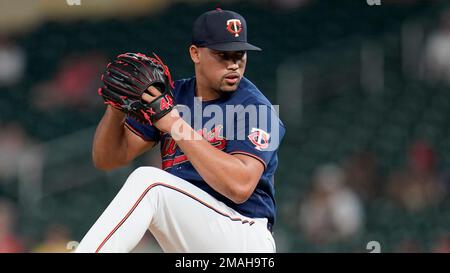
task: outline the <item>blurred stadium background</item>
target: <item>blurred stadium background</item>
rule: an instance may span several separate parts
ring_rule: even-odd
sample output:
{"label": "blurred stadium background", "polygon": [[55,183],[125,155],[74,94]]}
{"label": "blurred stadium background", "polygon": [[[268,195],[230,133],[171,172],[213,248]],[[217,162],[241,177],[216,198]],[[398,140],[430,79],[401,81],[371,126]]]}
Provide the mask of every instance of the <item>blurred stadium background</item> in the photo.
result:
{"label": "blurred stadium background", "polygon": [[[175,78],[190,77],[194,71],[187,52],[193,20],[202,12],[218,7],[235,10],[246,17],[249,27],[249,40],[264,49],[262,53],[249,53],[247,75],[273,103],[280,105],[280,115],[287,128],[287,134],[279,153],[280,163],[276,179],[278,214],[275,235],[279,252],[368,252],[366,246],[369,241],[379,241],[382,252],[450,252],[450,199],[448,195],[450,163],[450,73],[450,2],[443,0],[381,0],[379,5],[374,0],[263,0],[259,1],[117,0],[0,0],[0,252],[65,252],[67,241],[79,241],[115,195],[130,172],[139,165],[160,165],[157,151],[144,155],[128,167],[106,173],[93,169],[90,154],[94,129],[104,110],[101,98],[96,95],[100,74],[108,59],[122,52],[157,52],[171,68]],[[148,234],[134,252],[160,251],[153,238]]]}

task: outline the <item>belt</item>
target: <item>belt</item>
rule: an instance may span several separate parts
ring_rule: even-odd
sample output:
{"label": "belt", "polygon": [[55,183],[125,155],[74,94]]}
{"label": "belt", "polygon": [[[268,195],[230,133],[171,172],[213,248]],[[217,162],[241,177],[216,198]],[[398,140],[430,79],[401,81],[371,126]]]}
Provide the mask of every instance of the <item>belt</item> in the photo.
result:
{"label": "belt", "polygon": [[272,224],[268,222],[267,224],[267,228],[272,234],[273,232],[273,225]]}

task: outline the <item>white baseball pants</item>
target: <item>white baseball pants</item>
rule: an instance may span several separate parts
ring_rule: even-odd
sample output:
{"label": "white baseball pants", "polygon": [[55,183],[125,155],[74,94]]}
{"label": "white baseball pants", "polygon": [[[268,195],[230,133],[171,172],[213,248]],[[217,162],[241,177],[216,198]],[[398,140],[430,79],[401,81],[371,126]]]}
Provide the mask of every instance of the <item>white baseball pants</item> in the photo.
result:
{"label": "white baseball pants", "polygon": [[274,239],[271,233],[267,228],[267,219],[245,217],[214,198],[204,191],[184,180],[155,167],[140,167],[131,174],[122,188],[100,217],[84,237],[74,252],[131,252],[149,228],[164,252],[262,252],[271,253],[276,251]]}

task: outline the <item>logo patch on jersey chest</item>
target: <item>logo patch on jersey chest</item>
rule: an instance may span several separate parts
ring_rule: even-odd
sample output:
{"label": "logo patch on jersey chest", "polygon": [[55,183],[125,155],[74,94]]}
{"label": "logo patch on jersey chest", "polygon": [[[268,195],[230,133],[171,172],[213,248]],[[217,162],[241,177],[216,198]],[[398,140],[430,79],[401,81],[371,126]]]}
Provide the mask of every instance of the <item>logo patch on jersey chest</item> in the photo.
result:
{"label": "logo patch on jersey chest", "polygon": [[256,149],[262,151],[260,150],[264,149],[268,148],[269,144],[270,134],[263,130],[258,128],[252,128],[251,133],[248,135],[248,139],[254,144]]}

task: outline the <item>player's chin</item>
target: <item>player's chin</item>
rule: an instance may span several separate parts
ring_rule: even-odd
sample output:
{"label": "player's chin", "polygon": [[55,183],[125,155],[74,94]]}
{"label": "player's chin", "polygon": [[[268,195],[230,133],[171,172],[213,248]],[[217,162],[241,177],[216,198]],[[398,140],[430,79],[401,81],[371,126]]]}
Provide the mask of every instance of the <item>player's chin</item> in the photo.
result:
{"label": "player's chin", "polygon": [[233,92],[237,90],[240,80],[237,81],[232,83],[225,81],[222,82],[220,90],[223,92]]}

